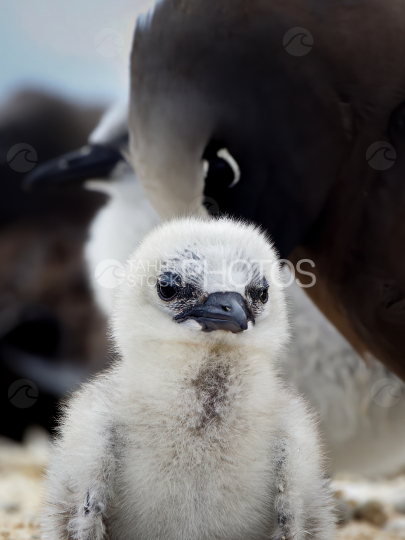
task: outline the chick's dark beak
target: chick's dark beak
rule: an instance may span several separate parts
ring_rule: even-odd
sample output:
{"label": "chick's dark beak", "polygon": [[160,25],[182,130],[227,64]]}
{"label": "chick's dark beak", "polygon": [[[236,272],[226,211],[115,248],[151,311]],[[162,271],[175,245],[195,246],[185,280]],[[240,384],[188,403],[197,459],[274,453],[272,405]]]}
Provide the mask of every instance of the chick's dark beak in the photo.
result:
{"label": "chick's dark beak", "polygon": [[176,317],[177,322],[184,322],[185,320],[192,319],[196,321],[201,325],[204,332],[209,332],[217,330],[223,330],[235,333],[241,332],[247,330],[249,320],[254,324],[254,319],[247,307],[244,299],[239,293],[233,292],[218,292],[210,294],[203,304],[195,306],[186,313]]}

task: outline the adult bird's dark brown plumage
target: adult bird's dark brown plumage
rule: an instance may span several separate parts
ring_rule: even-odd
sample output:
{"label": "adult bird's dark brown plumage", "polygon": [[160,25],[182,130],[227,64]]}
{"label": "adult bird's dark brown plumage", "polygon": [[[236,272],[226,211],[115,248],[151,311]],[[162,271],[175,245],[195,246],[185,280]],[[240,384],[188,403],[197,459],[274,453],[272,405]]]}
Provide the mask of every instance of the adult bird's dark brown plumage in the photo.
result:
{"label": "adult bird's dark brown plumage", "polygon": [[[151,201],[162,215],[187,211],[194,197],[202,192],[217,203],[219,210],[250,218],[265,225],[282,254],[295,262],[309,258],[316,263],[317,285],[307,289],[308,294],[362,355],[373,354],[400,376],[405,377],[405,182],[405,113],[402,105],[405,99],[405,1],[393,1],[261,0],[186,1],[166,0],[157,6],[153,15],[136,29],[132,59],[131,128],[133,162]],[[231,189],[204,181],[195,164],[211,143],[228,149],[241,168],[241,180]],[[286,40],[290,35],[309,50],[298,56]]]}

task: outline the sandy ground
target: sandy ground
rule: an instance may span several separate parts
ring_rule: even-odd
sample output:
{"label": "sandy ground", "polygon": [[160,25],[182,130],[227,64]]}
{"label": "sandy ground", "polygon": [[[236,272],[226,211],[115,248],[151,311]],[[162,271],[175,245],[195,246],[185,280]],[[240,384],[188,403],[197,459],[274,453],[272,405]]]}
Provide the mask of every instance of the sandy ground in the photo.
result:
{"label": "sandy ground", "polygon": [[[41,503],[42,489],[42,476],[48,455],[46,439],[41,431],[31,430],[24,444],[20,445],[0,439],[0,540],[29,540],[40,539],[38,515]],[[334,478],[334,486],[342,520],[347,523],[339,527],[336,540],[396,540],[405,539],[405,474],[391,479],[378,482],[369,482],[362,479]]]}

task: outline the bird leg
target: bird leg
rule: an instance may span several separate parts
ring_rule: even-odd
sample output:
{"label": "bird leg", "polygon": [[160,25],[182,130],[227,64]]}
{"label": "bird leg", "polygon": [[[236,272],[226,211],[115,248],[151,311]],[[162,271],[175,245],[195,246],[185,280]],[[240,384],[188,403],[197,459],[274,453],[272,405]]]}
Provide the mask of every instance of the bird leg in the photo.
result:
{"label": "bird leg", "polygon": [[[104,540],[108,539],[107,522],[107,514],[113,494],[113,486],[115,471],[115,457],[111,452],[104,450],[104,454],[92,460],[86,456],[81,459],[77,456],[73,463],[69,463],[66,468],[61,468],[60,461],[55,461],[48,473],[49,482],[48,487],[48,493],[43,512],[43,540]],[[65,457],[70,448],[66,448],[61,458]]]}
{"label": "bird leg", "polygon": [[302,500],[301,502],[298,496],[294,496],[294,488],[290,489],[289,486],[281,480],[278,484],[277,491],[274,502],[274,506],[277,518],[277,526],[275,532],[273,533],[272,540],[300,540],[304,538],[305,531],[303,529]]}
{"label": "bird leg", "polygon": [[[333,503],[330,493],[329,480],[325,477],[321,468],[314,470],[310,478],[304,474],[304,469],[297,460],[297,454],[300,454],[301,463],[305,463],[309,457],[309,448],[298,444],[291,438],[282,438],[279,444],[274,457],[275,483],[274,510],[276,518],[276,527],[271,540],[303,540],[307,538],[314,540],[322,540],[333,537],[334,529],[334,524],[330,517],[333,512]],[[307,488],[309,481],[312,488]]]}
{"label": "bird leg", "polygon": [[68,538],[74,540],[102,540],[106,538],[106,510],[109,497],[104,493],[99,493],[95,488],[89,488],[81,505],[72,513],[70,518],[66,525],[66,529],[68,533]]}
{"label": "bird leg", "polygon": [[296,489],[294,478],[291,474],[291,470],[289,466],[289,458],[286,439],[282,439],[279,444],[276,453],[274,461],[275,479],[275,487],[276,491],[274,499],[274,508],[277,521],[277,527],[272,536],[272,540],[300,540],[302,537],[300,532],[303,528],[302,517],[302,502],[299,496],[300,491]]}

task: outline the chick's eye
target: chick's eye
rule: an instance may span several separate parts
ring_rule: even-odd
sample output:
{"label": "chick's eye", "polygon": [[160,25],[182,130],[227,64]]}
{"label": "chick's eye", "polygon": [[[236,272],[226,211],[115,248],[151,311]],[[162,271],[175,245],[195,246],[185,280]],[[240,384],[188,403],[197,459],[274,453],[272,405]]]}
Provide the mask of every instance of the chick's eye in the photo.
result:
{"label": "chick's eye", "polygon": [[174,299],[178,294],[180,289],[179,278],[171,274],[161,276],[157,284],[157,291],[159,296],[162,300],[167,301]]}
{"label": "chick's eye", "polygon": [[227,148],[213,149],[209,147],[208,148],[203,157],[203,164],[205,176],[205,181],[206,185],[214,184],[216,188],[232,188],[239,182],[241,175],[239,165]]}
{"label": "chick's eye", "polygon": [[259,297],[261,302],[264,304],[268,301],[268,287],[263,289],[262,290]]}

